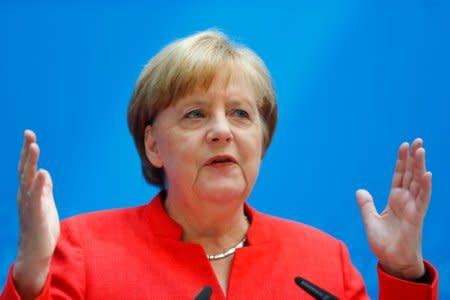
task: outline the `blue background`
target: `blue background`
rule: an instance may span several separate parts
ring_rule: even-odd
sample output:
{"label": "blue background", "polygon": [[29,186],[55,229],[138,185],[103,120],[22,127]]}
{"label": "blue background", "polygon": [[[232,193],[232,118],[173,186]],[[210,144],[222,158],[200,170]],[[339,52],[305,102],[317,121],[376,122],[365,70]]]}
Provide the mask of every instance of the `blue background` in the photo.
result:
{"label": "blue background", "polygon": [[93,210],[138,205],[146,202],[157,192],[142,179],[137,153],[126,125],[126,110],[134,83],[143,65],[162,47],[173,40],[212,27],[220,29],[237,41],[254,49],[265,61],[274,79],[279,103],[280,117],[273,143],[264,161],[258,182],[249,202],[261,211],[311,224],[343,240],[349,247],[353,261],[364,277],[371,296],[377,296],[376,260],[370,251],[354,195],[356,188],[365,187],[373,194],[379,210],[384,208],[389,190],[397,149],[401,142],[420,136],[425,140],[428,167],[433,173],[433,194],[424,229],[424,254],[440,271],[440,294],[443,299],[450,299],[449,220],[450,120],[450,4],[449,0],[367,1],[302,1],[295,4],[288,2],[201,1],[143,2],[91,2],[65,3],[45,1],[38,4],[30,2],[0,2],[0,181],[2,197],[0,208],[0,285],[4,283],[9,266],[14,260],[17,248],[18,222],[16,203],[17,177],[16,170],[24,129],[31,128],[37,132],[42,155],[39,165],[51,171],[57,204],[61,218]]}

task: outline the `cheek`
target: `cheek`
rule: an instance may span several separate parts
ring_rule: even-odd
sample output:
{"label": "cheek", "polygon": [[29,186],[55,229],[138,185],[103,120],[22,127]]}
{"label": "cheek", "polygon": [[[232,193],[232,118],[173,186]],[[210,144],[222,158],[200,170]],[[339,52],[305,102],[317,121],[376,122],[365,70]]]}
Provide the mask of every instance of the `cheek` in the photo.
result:
{"label": "cheek", "polygon": [[261,163],[261,156],[255,153],[250,161],[250,166],[253,176],[255,176],[256,177],[259,172],[260,167]]}
{"label": "cheek", "polygon": [[194,150],[195,143],[193,143],[191,139],[186,138],[182,138],[178,136],[170,139],[166,139],[164,143],[160,146],[161,155],[163,162],[163,168],[165,169],[166,175],[168,180],[176,180],[176,177],[185,177],[186,174],[190,174],[193,170],[193,166],[197,166],[195,158],[196,148]]}
{"label": "cheek", "polygon": [[251,139],[249,139],[249,142],[252,141],[251,146],[253,153],[254,156],[259,156],[259,160],[262,156],[262,155],[264,144],[265,128],[261,124],[256,131],[255,129]]}
{"label": "cheek", "polygon": [[252,134],[248,134],[246,139],[244,136],[245,150],[245,155],[244,153],[246,164],[246,171],[248,174],[248,179],[253,181],[257,176],[260,168],[262,152],[262,133],[258,130]]}

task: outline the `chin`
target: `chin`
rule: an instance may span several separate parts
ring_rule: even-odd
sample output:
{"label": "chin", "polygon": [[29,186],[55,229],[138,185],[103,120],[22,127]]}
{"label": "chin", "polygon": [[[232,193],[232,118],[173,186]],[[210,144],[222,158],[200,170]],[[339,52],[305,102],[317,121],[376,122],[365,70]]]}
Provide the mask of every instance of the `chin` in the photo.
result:
{"label": "chin", "polygon": [[245,201],[247,193],[245,187],[239,187],[235,184],[231,186],[227,185],[220,185],[205,187],[200,190],[198,194],[204,199],[206,199],[212,203],[223,205],[237,203],[241,204]]}

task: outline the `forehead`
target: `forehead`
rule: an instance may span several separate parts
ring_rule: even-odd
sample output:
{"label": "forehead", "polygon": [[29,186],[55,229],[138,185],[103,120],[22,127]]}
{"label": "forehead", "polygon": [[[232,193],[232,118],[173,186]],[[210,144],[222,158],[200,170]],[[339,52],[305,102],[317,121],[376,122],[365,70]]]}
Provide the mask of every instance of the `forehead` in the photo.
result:
{"label": "forehead", "polygon": [[184,91],[184,93],[180,94],[172,102],[173,106],[187,99],[191,99],[193,95],[204,96],[210,96],[222,98],[226,100],[237,102],[242,101],[258,104],[258,98],[255,86],[252,82],[249,75],[245,73],[245,71],[237,67],[227,67],[216,71],[216,72],[208,77],[208,76],[197,78],[196,79],[197,84]]}

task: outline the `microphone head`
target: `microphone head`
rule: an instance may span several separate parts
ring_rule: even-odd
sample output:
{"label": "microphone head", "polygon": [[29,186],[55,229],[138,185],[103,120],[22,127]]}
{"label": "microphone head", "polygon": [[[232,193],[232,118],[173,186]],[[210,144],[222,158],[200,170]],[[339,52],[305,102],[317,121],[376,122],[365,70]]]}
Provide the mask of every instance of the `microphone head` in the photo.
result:
{"label": "microphone head", "polygon": [[299,276],[298,276],[296,277],[295,278],[295,283],[302,289],[314,298],[314,299],[319,300],[338,300],[338,298],[330,293],[321,288],[305,279]]}
{"label": "microphone head", "polygon": [[209,300],[211,298],[212,292],[212,288],[210,286],[206,285],[207,286],[203,287],[201,291],[195,296],[194,300]]}

